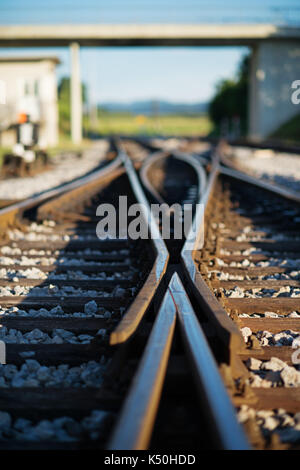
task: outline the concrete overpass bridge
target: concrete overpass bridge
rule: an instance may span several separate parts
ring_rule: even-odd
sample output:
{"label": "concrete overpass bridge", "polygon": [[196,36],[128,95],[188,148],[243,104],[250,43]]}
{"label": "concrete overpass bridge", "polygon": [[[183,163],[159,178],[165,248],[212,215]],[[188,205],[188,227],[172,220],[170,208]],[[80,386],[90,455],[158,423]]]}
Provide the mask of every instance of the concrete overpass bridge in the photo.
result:
{"label": "concrete overpass bridge", "polygon": [[133,24],[108,24],[60,25],[30,25],[0,26],[0,47],[70,47],[71,55],[71,125],[73,142],[80,142],[82,134],[82,113],[79,51],[81,46],[107,47],[174,46],[248,46],[252,49],[251,60],[249,106],[249,138],[262,139],[276,129],[279,125],[300,112],[300,107],[291,102],[291,85],[293,81],[300,80],[300,28],[277,26],[269,24],[225,24],[221,25],[189,24]]}

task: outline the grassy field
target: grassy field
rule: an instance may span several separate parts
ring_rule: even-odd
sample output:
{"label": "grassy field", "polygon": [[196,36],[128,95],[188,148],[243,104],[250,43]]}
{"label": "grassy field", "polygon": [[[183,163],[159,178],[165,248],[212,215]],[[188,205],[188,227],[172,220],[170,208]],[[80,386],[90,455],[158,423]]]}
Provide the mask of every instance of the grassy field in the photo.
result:
{"label": "grassy field", "polygon": [[92,145],[92,140],[84,138],[83,139],[81,145],[72,144],[70,136],[60,133],[59,138],[59,143],[57,146],[48,148],[47,151],[50,157],[55,155],[59,153],[70,152],[80,152],[88,148]]}
{"label": "grassy field", "polygon": [[137,115],[137,116],[125,113],[101,113],[99,116],[97,129],[93,129],[102,135],[117,134],[130,134],[135,135],[139,134],[154,135],[184,135],[189,136],[197,135],[201,136],[206,135],[212,130],[212,124],[206,115],[164,115],[157,117],[151,116]]}
{"label": "grassy field", "polygon": [[[114,134],[129,135],[149,135],[198,136],[203,136],[208,134],[212,129],[212,124],[207,115],[163,115],[156,118],[152,116],[134,115],[123,113],[100,113],[98,120],[98,126],[91,127],[87,117],[83,118],[84,135],[92,134],[103,136]],[[69,123],[64,115],[60,115],[60,133],[58,145],[47,150],[50,157],[58,153],[72,151],[79,152],[87,148],[92,144],[92,140],[85,137],[79,146],[72,143],[69,133]],[[0,167],[1,167],[3,155],[11,151],[9,148],[0,147]]]}
{"label": "grassy field", "polygon": [[[84,116],[83,121],[84,135],[91,133],[96,136],[121,135],[149,135],[197,136],[206,136],[212,129],[212,124],[207,115],[164,115],[157,118],[150,116],[137,115],[137,116],[125,113],[108,113],[100,113],[97,126],[91,126],[88,117]],[[47,153],[51,156],[61,152],[66,152],[70,151],[79,152],[89,147],[93,142],[85,137],[79,146],[72,144],[69,132],[69,123],[66,122],[65,116],[60,115],[60,129],[59,144],[55,147],[49,148]]]}

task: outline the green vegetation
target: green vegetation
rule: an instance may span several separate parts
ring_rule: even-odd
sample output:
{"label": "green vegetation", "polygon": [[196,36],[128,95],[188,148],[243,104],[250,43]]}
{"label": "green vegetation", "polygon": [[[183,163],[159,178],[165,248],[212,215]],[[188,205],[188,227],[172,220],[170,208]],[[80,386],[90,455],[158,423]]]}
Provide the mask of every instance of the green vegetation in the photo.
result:
{"label": "green vegetation", "polygon": [[101,135],[118,134],[130,134],[135,135],[140,134],[153,135],[157,134],[164,135],[206,135],[211,131],[212,125],[207,115],[175,115],[175,114],[155,116],[135,115],[127,113],[113,113],[100,111],[98,117],[98,127],[93,131],[98,131]]}
{"label": "green vegetation", "polygon": [[[60,82],[58,88],[58,102],[59,124],[59,145],[48,149],[48,153],[50,157],[60,152],[66,152],[70,151],[79,152],[91,145],[91,141],[87,139],[83,139],[83,141],[80,145],[76,145],[71,142],[71,134],[70,111],[70,77],[63,77]],[[82,84],[82,93],[83,103],[86,104],[87,100],[87,92],[85,84]]]}
{"label": "green vegetation", "polygon": [[58,146],[47,148],[47,152],[50,157],[57,155],[59,153],[63,153],[72,152],[79,153],[83,151],[92,145],[92,141],[89,139],[83,139],[80,145],[73,144],[69,137],[67,137],[63,134],[60,134],[59,142]]}
{"label": "green vegetation", "polygon": [[[79,151],[89,145],[88,136],[92,135],[130,134],[135,135],[139,134],[154,135],[158,134],[163,135],[206,135],[210,133],[212,129],[212,124],[208,116],[204,114],[186,114],[136,115],[124,112],[110,112],[104,109],[99,108],[91,120],[88,114],[84,112],[83,121],[84,135],[86,138],[80,147],[73,146],[70,139],[70,78],[64,77],[61,81],[58,88],[59,127],[60,133],[60,143],[58,147],[50,150],[50,154],[56,154],[58,151],[71,150]],[[86,97],[87,93],[86,86],[82,85],[83,103],[86,105]]]}
{"label": "green vegetation", "polygon": [[270,137],[276,139],[283,141],[290,144],[296,143],[300,143],[300,114],[299,114],[294,117],[279,127]]}
{"label": "green vegetation", "polygon": [[[70,126],[70,77],[63,77],[60,82],[58,88],[58,101],[59,123],[59,129],[62,136],[66,139],[70,138],[71,129]],[[87,101],[87,92],[85,84],[82,84],[82,96],[83,104],[85,105]]]}
{"label": "green vegetation", "polygon": [[239,118],[241,134],[245,134],[247,130],[248,102],[249,62],[249,57],[247,56],[242,59],[236,78],[222,80],[217,86],[216,94],[209,105],[209,115],[215,126],[213,134],[220,135],[222,125],[227,119],[228,131],[232,130],[234,120]]}

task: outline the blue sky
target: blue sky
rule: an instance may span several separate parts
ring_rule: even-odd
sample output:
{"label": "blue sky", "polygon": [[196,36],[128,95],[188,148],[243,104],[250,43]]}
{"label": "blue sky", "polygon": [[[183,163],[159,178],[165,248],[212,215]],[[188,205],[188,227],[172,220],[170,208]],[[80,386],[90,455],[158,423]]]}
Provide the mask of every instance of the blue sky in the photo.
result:
{"label": "blue sky", "polygon": [[[230,77],[234,75],[241,57],[249,50],[243,47],[212,47],[190,48],[172,48],[81,48],[81,62],[82,80],[88,84],[89,99],[93,103],[98,103],[110,101],[127,102],[135,100],[160,99],[175,102],[195,102],[206,101],[213,95],[216,83],[224,77]],[[60,57],[62,64],[57,68],[58,80],[65,75],[69,75],[70,62],[68,48],[15,49],[13,50],[1,48],[0,55],[55,55]]]}
{"label": "blue sky", "polygon": [[[217,82],[222,78],[233,76],[241,59],[247,52],[248,48],[220,47],[204,47],[200,48],[81,48],[82,78],[88,85],[91,102],[116,101],[125,102],[152,98],[169,100],[175,102],[189,102],[206,101],[212,96]],[[133,22],[146,23],[153,22],[170,23],[183,22],[187,23],[246,22],[272,22],[278,24],[300,24],[299,0],[130,0],[47,0],[0,0],[0,24],[5,25],[13,24],[54,23],[126,23]],[[58,68],[58,78],[69,73],[69,52],[67,48],[45,49],[0,49],[0,55],[25,54],[56,54],[63,62]]]}
{"label": "blue sky", "polygon": [[[165,99],[171,101],[188,102],[205,101],[212,96],[217,81],[225,76],[230,76],[234,74],[241,55],[245,54],[246,48],[151,48],[127,49],[104,49],[96,52],[90,49],[82,53],[82,61],[85,70],[86,80],[90,85],[90,90],[93,100],[96,96],[101,101],[114,101],[116,98],[121,101],[138,100],[149,98]],[[96,54],[98,60],[93,60]]]}
{"label": "blue sky", "polygon": [[158,22],[185,22],[189,23],[198,22],[268,22],[280,24],[285,23],[299,22],[299,0],[83,0],[0,0],[0,23],[4,24],[25,23],[57,23],[76,22],[95,23]]}

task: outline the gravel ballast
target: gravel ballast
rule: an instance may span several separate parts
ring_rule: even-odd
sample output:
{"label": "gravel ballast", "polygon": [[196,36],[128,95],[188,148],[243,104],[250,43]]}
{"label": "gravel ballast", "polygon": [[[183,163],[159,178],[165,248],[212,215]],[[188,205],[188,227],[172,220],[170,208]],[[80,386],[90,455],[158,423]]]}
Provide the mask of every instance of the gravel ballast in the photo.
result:
{"label": "gravel ballast", "polygon": [[246,365],[250,372],[250,383],[252,387],[261,387],[265,388],[278,387],[300,387],[300,375],[299,366],[289,366],[287,363],[276,357],[272,357],[269,361],[262,361],[258,359],[250,357],[246,362]]}
{"label": "gravel ballast", "polygon": [[94,441],[100,438],[105,438],[115,416],[110,412],[102,410],[93,410],[91,414],[80,420],[65,416],[60,417],[53,420],[43,420],[36,423],[28,419],[22,418],[13,419],[11,415],[4,411],[0,411],[0,440],[6,441],[7,440],[41,441],[74,442],[88,439]]}
{"label": "gravel ballast", "polygon": [[[8,344],[63,344],[67,343],[74,344],[90,344],[95,337],[87,334],[81,334],[77,335],[68,330],[62,329],[54,329],[51,333],[47,333],[37,328],[23,334],[22,331],[12,328],[8,329],[8,328],[4,326],[0,326],[0,340],[1,340]],[[105,330],[100,329],[96,335],[102,336],[105,334]]]}
{"label": "gravel ballast", "polygon": [[231,147],[231,154],[235,163],[245,171],[256,177],[262,178],[286,187],[294,191],[300,191],[300,155],[278,152],[271,150],[258,150],[240,147]]}
{"label": "gravel ballast", "polygon": [[94,143],[92,147],[84,151],[80,159],[73,153],[63,156],[59,155],[51,160],[55,167],[51,170],[44,172],[41,174],[31,177],[8,179],[1,181],[0,192],[0,199],[21,199],[30,197],[41,192],[46,191],[59,185],[73,180],[91,171],[102,163],[108,150],[109,145],[107,140],[99,140]]}
{"label": "gravel ballast", "polygon": [[[84,305],[84,311],[75,312],[71,313],[67,312],[59,303],[54,307],[50,309],[43,308],[35,309],[31,308],[27,310],[15,306],[5,308],[0,306],[0,316],[7,317],[21,317],[44,318],[89,318],[103,318],[110,319],[114,314],[114,312],[100,306],[99,307],[93,299]],[[117,310],[122,314],[124,310],[123,306]]]}
{"label": "gravel ballast", "polygon": [[104,376],[103,375],[107,367],[109,361],[105,356],[101,356],[100,362],[91,361],[72,367],[67,364],[61,364],[57,366],[44,366],[34,359],[26,359],[25,363],[20,368],[12,364],[0,365],[0,388],[38,387],[51,387],[60,388],[73,387],[77,388],[94,387],[98,387],[102,384]]}
{"label": "gravel ballast", "polygon": [[260,430],[263,437],[269,439],[275,432],[282,444],[300,444],[300,413],[289,413],[285,410],[281,408],[274,410],[260,410],[258,411],[246,405],[242,405],[238,410],[238,418],[240,423],[245,424],[250,421],[254,422]]}

